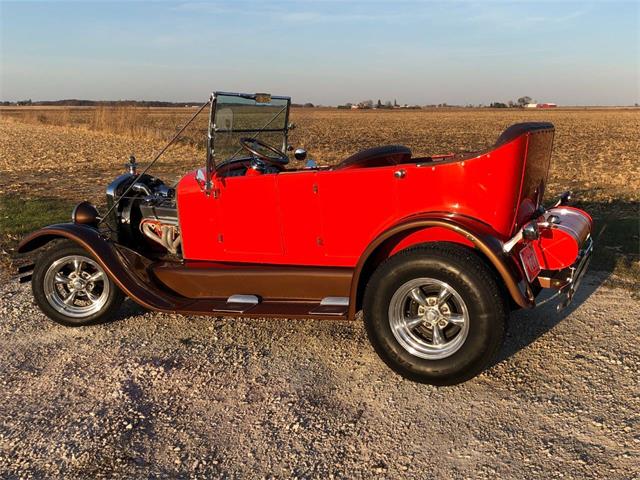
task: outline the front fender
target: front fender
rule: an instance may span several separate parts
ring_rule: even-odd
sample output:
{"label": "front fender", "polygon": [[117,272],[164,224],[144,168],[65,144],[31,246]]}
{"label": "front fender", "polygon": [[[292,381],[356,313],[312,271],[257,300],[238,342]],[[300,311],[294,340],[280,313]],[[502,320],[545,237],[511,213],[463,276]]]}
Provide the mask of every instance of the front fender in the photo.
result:
{"label": "front fender", "polygon": [[91,254],[109,276],[121,289],[124,293],[137,303],[146,308],[163,311],[174,311],[186,303],[187,299],[175,296],[156,287],[147,273],[147,267],[150,261],[145,257],[102,236],[96,228],[81,224],[66,223],[48,226],[29,234],[20,242],[17,250],[20,254],[32,251],[45,245],[50,241],[61,238],[70,240],[78,244]]}
{"label": "front fender", "polygon": [[49,225],[33,232],[24,237],[19,243],[17,249],[18,253],[26,253],[40,248],[55,239],[64,238],[74,241],[81,244],[97,244],[104,241],[96,228],[81,224],[67,223]]}
{"label": "front fender", "polygon": [[490,262],[503,280],[504,284],[515,303],[524,308],[532,308],[535,304],[534,295],[520,267],[502,249],[503,244],[498,235],[492,227],[476,219],[462,215],[443,212],[434,212],[416,215],[406,218],[386,230],[373,240],[362,255],[357,264],[352,281],[349,318],[355,315],[359,299],[363,292],[362,275],[368,260],[375,258],[375,252],[384,247],[385,243],[398,239],[417,231],[429,228],[440,227],[454,232],[473,244]]}

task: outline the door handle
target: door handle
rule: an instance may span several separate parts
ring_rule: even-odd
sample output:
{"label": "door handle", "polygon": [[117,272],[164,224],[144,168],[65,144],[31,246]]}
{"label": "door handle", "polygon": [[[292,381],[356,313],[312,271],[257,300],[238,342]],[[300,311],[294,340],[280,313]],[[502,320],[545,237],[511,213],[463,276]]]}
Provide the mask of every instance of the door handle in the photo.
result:
{"label": "door handle", "polygon": [[406,171],[404,170],[405,169],[395,170],[394,175],[395,177],[401,179],[405,177],[406,175]]}

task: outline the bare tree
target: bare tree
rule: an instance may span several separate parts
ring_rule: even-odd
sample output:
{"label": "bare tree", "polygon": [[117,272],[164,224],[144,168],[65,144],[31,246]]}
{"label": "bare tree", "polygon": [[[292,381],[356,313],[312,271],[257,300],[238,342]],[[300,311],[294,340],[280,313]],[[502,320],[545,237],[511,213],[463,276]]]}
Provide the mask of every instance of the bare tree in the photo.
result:
{"label": "bare tree", "polygon": [[525,96],[518,98],[517,103],[519,106],[523,106],[532,102],[532,98],[528,96]]}

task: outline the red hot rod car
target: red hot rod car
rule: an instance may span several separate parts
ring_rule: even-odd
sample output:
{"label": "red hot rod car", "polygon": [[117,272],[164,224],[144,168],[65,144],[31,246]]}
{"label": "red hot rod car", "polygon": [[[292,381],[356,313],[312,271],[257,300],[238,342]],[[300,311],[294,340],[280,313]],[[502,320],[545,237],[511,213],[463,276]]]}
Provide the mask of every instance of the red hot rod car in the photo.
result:
{"label": "red hot rod car", "polygon": [[[172,188],[144,171],[138,175],[135,163],[107,187],[108,212],[102,216],[86,201],[75,207],[71,223],[48,226],[29,235],[19,245],[19,252],[31,251],[57,239],[34,264],[21,267],[22,281],[31,280],[36,303],[51,319],[67,325],[82,325],[110,319],[125,296],[152,310],[220,316],[353,319],[361,309],[370,341],[383,360],[398,373],[415,380],[435,384],[453,384],[470,378],[486,367],[501,346],[506,318],[512,309],[534,307],[542,288],[556,289],[563,306],[569,302],[590,259],[592,220],[587,213],[567,205],[570,195],[563,195],[553,207],[545,208],[543,202],[555,129],[550,123],[523,123],[510,126],[488,150],[474,153],[416,157],[403,145],[382,146],[361,151],[328,168],[309,161],[298,169],[289,167],[289,97],[216,92],[200,110],[210,107],[206,166],[187,174]],[[307,153],[299,148],[293,157],[304,162]]]}

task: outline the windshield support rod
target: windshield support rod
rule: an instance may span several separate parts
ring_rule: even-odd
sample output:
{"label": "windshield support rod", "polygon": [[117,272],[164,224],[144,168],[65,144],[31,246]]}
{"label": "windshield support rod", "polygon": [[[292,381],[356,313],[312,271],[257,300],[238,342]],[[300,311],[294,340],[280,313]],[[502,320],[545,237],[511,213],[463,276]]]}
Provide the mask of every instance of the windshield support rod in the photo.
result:
{"label": "windshield support rod", "polygon": [[212,100],[209,100],[201,106],[189,120],[174,136],[155,157],[151,162],[141,173],[136,176],[134,180],[125,190],[121,196],[117,199],[100,220],[98,224],[100,224],[104,221],[120,202],[129,192],[133,187],[139,178],[141,178],[155,163],[164,153],[180,136],[184,131]]}

